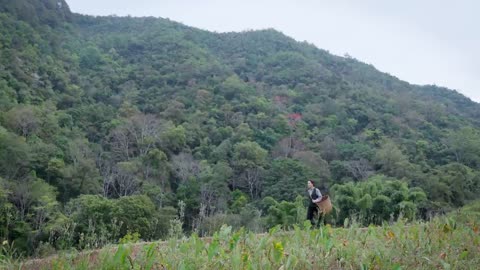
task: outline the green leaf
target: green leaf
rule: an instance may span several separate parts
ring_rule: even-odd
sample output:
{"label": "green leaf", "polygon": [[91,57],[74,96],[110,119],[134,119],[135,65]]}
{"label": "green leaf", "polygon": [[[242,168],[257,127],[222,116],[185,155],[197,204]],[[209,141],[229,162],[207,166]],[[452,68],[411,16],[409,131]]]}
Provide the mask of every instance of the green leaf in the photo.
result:
{"label": "green leaf", "polygon": [[207,252],[209,261],[211,261],[213,257],[217,254],[218,254],[219,250],[219,241],[218,239],[214,239],[210,244]]}

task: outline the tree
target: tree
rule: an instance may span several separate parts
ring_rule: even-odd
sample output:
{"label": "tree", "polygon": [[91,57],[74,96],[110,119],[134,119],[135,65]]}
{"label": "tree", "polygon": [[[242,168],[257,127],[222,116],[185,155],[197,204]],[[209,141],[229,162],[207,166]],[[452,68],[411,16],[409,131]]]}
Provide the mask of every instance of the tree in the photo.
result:
{"label": "tree", "polygon": [[248,93],[251,92],[251,88],[245,83],[237,76],[233,75],[229,77],[218,87],[218,91],[228,100],[231,100],[235,98],[239,99],[241,98]]}
{"label": "tree", "polygon": [[231,141],[228,139],[223,141],[218,145],[218,146],[214,148],[213,152],[211,154],[211,158],[215,161],[224,161],[228,160],[233,148]]}
{"label": "tree", "polygon": [[46,230],[47,224],[52,223],[63,216],[60,211],[60,205],[56,199],[56,191],[53,187],[46,184],[40,181],[38,181],[33,184],[33,189],[41,195],[37,195],[37,200],[35,204],[32,209],[33,215],[33,228],[38,231]]}
{"label": "tree", "polygon": [[40,121],[37,116],[34,106],[18,106],[20,107],[15,107],[6,113],[5,117],[7,126],[9,127],[18,134],[24,137],[27,137],[35,133],[38,129],[40,125]]}
{"label": "tree", "polygon": [[111,147],[113,152],[115,153],[118,160],[128,161],[131,157],[145,156],[150,150],[154,148],[155,144],[159,142],[161,127],[160,123],[155,116],[152,115],[136,114],[127,119],[124,123],[113,129],[110,135]]}
{"label": "tree", "polygon": [[297,139],[290,136],[291,137],[286,137],[280,140],[277,144],[273,152],[273,157],[275,157],[292,158],[297,152],[305,150],[305,144],[301,141]]}
{"label": "tree", "polygon": [[4,239],[8,239],[9,237],[9,231],[15,215],[16,213],[14,206],[9,202],[8,198],[10,191],[6,189],[3,187],[4,183],[3,184],[4,180],[0,178],[0,238]]}
{"label": "tree", "polygon": [[180,125],[179,126],[170,128],[161,134],[161,138],[162,144],[163,147],[171,152],[175,153],[179,153],[186,145],[186,131],[184,127]]}
{"label": "tree", "polygon": [[338,158],[337,146],[335,141],[334,140],[331,136],[328,136],[324,138],[320,145],[321,151],[321,153],[320,151],[322,158],[323,158],[327,161],[332,161]]}
{"label": "tree", "polygon": [[101,177],[93,157],[93,153],[89,146],[87,141],[78,139],[68,142],[67,154],[71,164],[61,164],[63,161],[55,160],[49,160],[49,172],[55,174],[56,174],[55,180],[56,184],[59,188],[61,198],[63,202],[67,202],[70,199],[78,196],[81,194],[99,194],[101,191]]}
{"label": "tree", "polygon": [[114,192],[115,196],[120,197],[128,196],[132,195],[138,191],[142,183],[140,181],[137,177],[136,173],[138,170],[137,164],[133,162],[121,162],[116,164],[116,167],[114,167],[113,176],[113,183],[111,188]]}
{"label": "tree", "polygon": [[117,160],[129,160],[132,155],[132,143],[130,139],[129,134],[127,130],[121,126],[116,128],[110,133],[111,147],[112,151],[115,155],[117,158]]}
{"label": "tree", "polygon": [[211,167],[204,160],[201,164],[201,171],[199,175],[199,181],[201,181],[200,192],[201,199],[200,203],[203,208],[203,215],[207,217],[218,212],[225,212],[227,209],[227,203],[230,199],[230,191],[228,187],[228,183],[233,175],[233,171],[226,162],[220,162]]}
{"label": "tree", "polygon": [[235,130],[234,134],[232,137],[232,142],[247,142],[251,139],[253,135],[253,131],[248,124],[244,123],[242,123],[236,127]]}
{"label": "tree", "polygon": [[355,180],[359,181],[363,180],[367,178],[374,173],[373,169],[367,160],[363,159],[359,159],[361,160],[354,160],[346,162],[345,163],[346,167],[351,174]]}
{"label": "tree", "polygon": [[448,136],[446,141],[451,151],[454,155],[457,162],[461,162],[468,166],[470,166],[473,168],[480,168],[480,135],[478,131],[470,127],[466,127],[454,132],[450,132]]}
{"label": "tree", "polygon": [[375,175],[361,182],[341,184],[334,185],[332,188],[332,193],[335,204],[339,210],[339,221],[343,221],[344,219],[352,216],[356,216],[360,222],[366,225],[373,223],[379,224],[386,220],[395,219],[402,216],[411,220],[417,216],[423,207],[427,197],[425,193],[421,188],[417,187],[409,189],[407,183],[393,178],[389,178],[382,175]]}
{"label": "tree", "polygon": [[261,146],[254,142],[246,141],[248,142],[240,142],[234,145],[233,158],[233,163],[241,179],[241,183],[232,183],[234,187],[239,184],[242,186],[246,187],[252,199],[258,197],[261,192],[261,174],[263,170],[267,155],[267,151],[260,147]]}
{"label": "tree", "polygon": [[16,94],[15,90],[10,87],[5,79],[0,79],[0,109],[1,111],[5,111],[11,108],[16,104],[16,100],[15,98]]}
{"label": "tree", "polygon": [[25,181],[9,183],[11,192],[10,195],[10,200],[14,206],[18,209],[19,217],[20,221],[26,221],[30,216],[30,214],[34,216],[34,220],[33,222],[37,229],[42,228],[48,218],[52,215],[56,213],[58,205],[56,201],[56,189],[40,179],[25,179]]}
{"label": "tree", "polygon": [[469,167],[459,163],[452,163],[450,164],[438,167],[438,170],[432,172],[431,178],[429,178],[425,188],[429,190],[429,198],[435,201],[445,202],[457,207],[463,206],[468,201],[479,198],[480,186],[480,179],[477,172],[475,172]]}
{"label": "tree", "polygon": [[271,197],[265,197],[262,202],[268,207],[267,222],[268,226],[271,227],[278,225],[281,225],[282,227],[289,228],[296,224],[300,224],[304,221],[305,215],[302,210],[304,209],[302,196],[297,196],[294,202],[283,201],[279,202]]}
{"label": "tree", "polygon": [[167,186],[170,173],[170,169],[167,155],[162,151],[158,149],[153,149],[147,153],[147,155],[143,157],[140,165],[142,168],[142,174],[144,179],[149,180],[161,186],[162,190],[169,190],[169,186]]}
{"label": "tree", "polygon": [[344,160],[361,160],[363,159],[369,161],[370,159],[371,161],[375,154],[374,148],[373,150],[368,144],[355,142],[357,143],[343,143],[338,145],[338,151],[340,155],[340,158]]}
{"label": "tree", "polygon": [[101,178],[97,168],[96,169],[95,162],[91,159],[83,159],[85,160],[80,160],[73,164],[65,167],[61,170],[62,174],[62,179],[58,179],[59,183],[58,183],[62,198],[64,203],[71,198],[79,196],[81,194],[99,194],[101,191]]}
{"label": "tree", "polygon": [[179,181],[180,179],[180,184],[186,182],[192,178],[194,178],[198,175],[200,171],[200,167],[198,161],[195,160],[191,154],[182,152],[177,155],[172,156],[172,160],[171,158],[173,172]]}
{"label": "tree", "polygon": [[174,101],[169,102],[167,109],[163,112],[162,111],[162,116],[166,117],[165,118],[170,120],[177,124],[181,123],[185,117],[185,106],[183,103],[176,100],[172,100]]}
{"label": "tree", "polygon": [[381,171],[388,175],[396,177],[402,177],[407,175],[408,171],[409,162],[407,158],[393,141],[385,141],[377,152],[375,156],[375,163],[380,166]]}
{"label": "tree", "polygon": [[30,164],[30,150],[24,139],[20,137],[14,135],[4,130],[0,126],[0,177],[7,179],[15,179],[24,177],[28,173]]}
{"label": "tree", "polygon": [[128,232],[138,232],[145,239],[151,239],[156,236],[151,233],[155,231],[155,225],[158,219],[155,207],[151,200],[146,195],[133,195],[135,196],[122,197],[115,201],[113,212],[113,217],[117,218],[121,223],[120,235],[124,236]]}
{"label": "tree", "polygon": [[[105,232],[109,240],[118,240],[119,234],[118,229],[114,227],[119,225],[114,214],[115,212],[115,201],[98,195],[82,195],[70,201],[66,206],[66,212],[71,220],[76,224],[75,231],[77,235],[83,235],[85,236],[94,233],[97,238],[96,231],[97,233]],[[94,232],[91,230],[97,230]]]}
{"label": "tree", "polygon": [[312,172],[314,173],[315,177],[320,179],[322,183],[326,183],[330,180],[331,174],[329,165],[326,161],[322,159],[320,155],[312,151],[301,151],[294,154],[293,158],[300,161],[304,165]]}
{"label": "tree", "polygon": [[297,160],[289,159],[277,159],[272,162],[271,166],[265,175],[265,186],[261,196],[269,196],[278,201],[293,201],[298,194],[306,197],[306,189],[307,181],[313,178],[313,173],[304,165]]}
{"label": "tree", "polygon": [[93,46],[88,46],[81,51],[80,58],[80,65],[82,68],[91,69],[99,69],[99,66],[104,63],[103,57],[101,53],[98,48],[99,47]]}
{"label": "tree", "polygon": [[388,220],[393,213],[393,209],[391,209],[391,199],[388,197],[384,195],[378,195],[373,199],[372,210],[374,217],[377,221],[378,222],[380,222],[384,220]]}
{"label": "tree", "polygon": [[129,118],[125,127],[128,131],[128,132],[134,143],[136,156],[143,156],[147,154],[154,146],[158,141],[160,133],[160,123],[154,115],[137,114]]}

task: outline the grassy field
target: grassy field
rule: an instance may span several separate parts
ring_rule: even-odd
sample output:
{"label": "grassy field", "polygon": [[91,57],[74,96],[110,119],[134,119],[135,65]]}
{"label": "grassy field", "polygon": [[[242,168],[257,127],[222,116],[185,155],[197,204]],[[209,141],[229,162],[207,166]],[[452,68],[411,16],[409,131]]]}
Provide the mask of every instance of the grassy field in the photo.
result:
{"label": "grassy field", "polygon": [[478,269],[480,263],[479,204],[470,206],[467,211],[457,212],[446,217],[439,217],[429,222],[415,222],[407,223],[402,221],[389,225],[362,228],[354,223],[345,228],[332,228],[328,225],[318,229],[313,229],[306,226],[297,227],[288,231],[275,228],[268,233],[260,235],[241,230],[234,232],[228,227],[224,227],[211,238],[200,238],[194,235],[188,238],[171,240],[164,242],[128,244],[110,247],[99,250],[81,253],[61,254],[48,258],[20,263],[3,258],[1,265],[4,269]]}

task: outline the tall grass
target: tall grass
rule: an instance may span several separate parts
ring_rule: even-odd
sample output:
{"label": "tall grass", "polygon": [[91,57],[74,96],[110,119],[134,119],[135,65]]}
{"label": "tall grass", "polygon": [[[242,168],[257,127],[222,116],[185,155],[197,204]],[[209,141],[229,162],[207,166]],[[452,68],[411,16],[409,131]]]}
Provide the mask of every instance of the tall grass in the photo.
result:
{"label": "tall grass", "polygon": [[225,226],[211,238],[200,238],[195,234],[188,238],[173,238],[169,241],[144,244],[128,244],[107,248],[96,252],[61,256],[26,266],[22,269],[208,269],[356,269],[477,269],[480,264],[480,246],[479,221],[476,217],[469,219],[467,215],[462,215],[459,223],[460,217],[454,216],[436,218],[429,222],[419,222],[407,223],[400,221],[390,225],[363,227],[354,221],[346,228],[333,228],[328,225],[315,230],[307,223],[288,231],[275,227],[265,234],[259,235],[244,230],[232,231],[231,227]]}

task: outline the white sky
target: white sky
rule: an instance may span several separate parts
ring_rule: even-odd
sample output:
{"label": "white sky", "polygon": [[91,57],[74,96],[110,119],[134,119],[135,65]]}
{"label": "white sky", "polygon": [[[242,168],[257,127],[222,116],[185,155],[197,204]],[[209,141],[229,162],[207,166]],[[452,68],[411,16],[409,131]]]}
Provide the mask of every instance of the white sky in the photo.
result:
{"label": "white sky", "polygon": [[300,41],[307,41],[340,56],[347,53],[361,61],[372,64],[378,69],[414,84],[434,84],[454,89],[480,103],[480,1],[472,0],[411,0],[395,1],[373,0],[296,0],[245,0],[241,1],[219,0],[134,0],[66,0],[73,12],[92,15],[151,16],[166,18],[199,28],[220,32],[270,28],[274,28]]}

